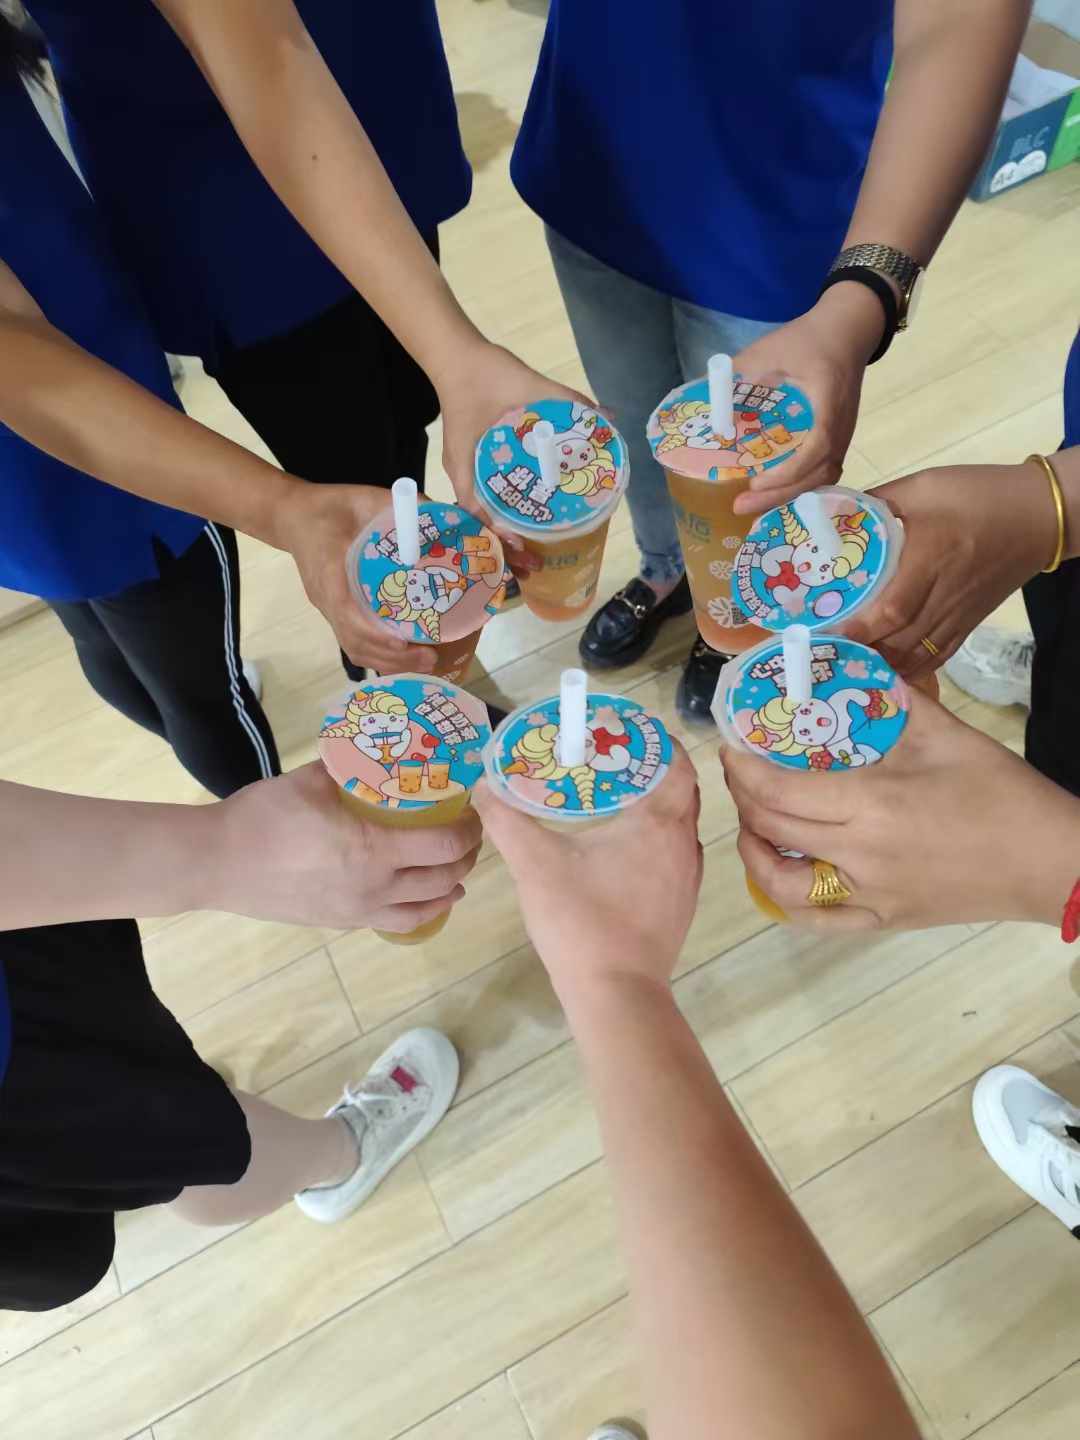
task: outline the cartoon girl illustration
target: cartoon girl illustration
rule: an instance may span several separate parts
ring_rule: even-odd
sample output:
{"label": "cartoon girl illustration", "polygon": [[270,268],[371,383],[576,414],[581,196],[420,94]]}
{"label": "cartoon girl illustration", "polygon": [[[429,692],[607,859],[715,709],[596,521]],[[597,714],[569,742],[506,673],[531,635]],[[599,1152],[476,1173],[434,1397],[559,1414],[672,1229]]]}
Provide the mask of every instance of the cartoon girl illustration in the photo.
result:
{"label": "cartoon girl illustration", "polygon": [[851,733],[856,722],[852,714],[852,706],[863,713],[859,718],[867,721],[892,718],[900,708],[884,691],[849,688],[838,691],[827,699],[813,698],[800,705],[783,696],[774,697],[754,713],[746,737],[750,744],[778,755],[806,756],[810,768],[830,769],[834,764],[857,769],[880,760],[882,754],[866,743],[852,740]]}
{"label": "cartoon girl illustration", "polygon": [[[822,554],[800,521],[796,512],[787,505],[780,508],[785,543],[761,552],[759,563],[765,576],[765,587],[778,605],[794,613],[802,612],[802,602],[809,592],[847,578],[864,562],[869,542],[867,528],[870,517],[866,510],[832,516],[841,542],[840,555],[835,558]],[[835,613],[835,604],[829,604],[819,597],[811,607],[817,613],[826,615]]]}
{"label": "cartoon girl illustration", "polygon": [[[534,780],[559,781],[569,777],[573,782],[583,811],[595,810],[596,773],[613,774],[630,768],[631,760],[627,729],[614,707],[604,707],[597,711],[587,730],[585,765],[571,769],[564,767],[558,757],[558,726],[552,722],[536,726],[527,731],[512,748],[513,762],[505,771],[506,775],[520,774]],[[557,808],[565,805],[565,796],[553,790],[545,799],[546,806]]]}
{"label": "cartoon girl illustration", "polygon": [[470,578],[498,577],[488,583],[497,588],[502,583],[497,560],[491,554],[490,536],[462,536],[460,549],[451,549],[439,542],[430,547],[421,566],[410,569],[400,568],[389,573],[378,588],[379,616],[406,623],[415,621],[430,640],[438,642],[441,636],[441,618],[462,599],[470,587]]}
{"label": "cartoon girl illustration", "polygon": [[412,739],[412,729],[407,705],[403,699],[385,690],[355,693],[349,700],[342,720],[323,729],[322,736],[348,738],[366,756],[378,762],[389,772],[408,750]]}
{"label": "cartoon girl illustration", "polygon": [[[558,488],[565,493],[588,498],[615,487],[616,481],[616,467],[610,444],[614,433],[597,412],[588,409],[579,402],[572,406],[570,429],[556,432],[554,436],[561,477]],[[531,432],[541,418],[536,412],[527,412],[515,430],[524,450],[532,456],[536,455],[535,440]],[[555,491],[539,476],[528,492],[530,499],[539,504],[547,504]]]}
{"label": "cartoon girl illustration", "polygon": [[664,436],[656,447],[657,456],[678,448],[688,447],[692,449],[717,450],[733,448],[731,442],[726,442],[712,431],[711,407],[706,401],[682,401],[667,409],[660,411],[657,419]]}

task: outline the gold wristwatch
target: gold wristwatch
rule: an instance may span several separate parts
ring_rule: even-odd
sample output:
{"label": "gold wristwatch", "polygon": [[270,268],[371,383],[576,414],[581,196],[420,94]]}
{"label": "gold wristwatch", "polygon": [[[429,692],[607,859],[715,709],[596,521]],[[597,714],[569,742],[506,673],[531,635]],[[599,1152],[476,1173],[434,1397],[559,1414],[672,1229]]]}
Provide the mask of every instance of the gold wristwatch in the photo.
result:
{"label": "gold wristwatch", "polygon": [[898,304],[896,328],[904,331],[914,318],[918,307],[926,268],[905,252],[881,243],[861,243],[843,250],[830,268],[829,277],[848,269],[868,270],[893,280],[900,291]]}

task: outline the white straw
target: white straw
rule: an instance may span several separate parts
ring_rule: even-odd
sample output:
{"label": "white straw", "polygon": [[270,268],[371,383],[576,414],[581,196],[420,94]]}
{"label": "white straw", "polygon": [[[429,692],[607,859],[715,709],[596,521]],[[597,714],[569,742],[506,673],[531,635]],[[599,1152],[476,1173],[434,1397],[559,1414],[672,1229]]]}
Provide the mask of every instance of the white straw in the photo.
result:
{"label": "white straw", "polygon": [[559,737],[559,759],[562,766],[569,770],[585,765],[587,725],[587,675],[582,669],[567,669],[562,672],[561,683]]}
{"label": "white straw", "polygon": [[532,433],[542,480],[546,489],[553,494],[558,490],[561,478],[553,424],[549,421],[540,420],[533,426]]}
{"label": "white straw", "polygon": [[734,388],[733,363],[730,355],[719,353],[711,357],[708,362],[708,376],[709,400],[711,413],[710,422],[713,433],[727,439],[734,439],[736,432],[734,413]]}
{"label": "white straw", "polygon": [[815,492],[807,492],[799,497],[793,504],[800,521],[821,553],[831,559],[837,559],[841,553],[842,547],[836,527],[826,509],[822,496]]}
{"label": "white straw", "polygon": [[420,542],[418,508],[418,488],[414,479],[403,477],[396,480],[392,487],[392,494],[398,551],[402,564],[408,568],[414,568],[420,561]]}
{"label": "white straw", "polygon": [[783,632],[783,653],[787,699],[795,705],[803,705],[813,698],[811,636],[810,630],[805,625],[792,625]]}

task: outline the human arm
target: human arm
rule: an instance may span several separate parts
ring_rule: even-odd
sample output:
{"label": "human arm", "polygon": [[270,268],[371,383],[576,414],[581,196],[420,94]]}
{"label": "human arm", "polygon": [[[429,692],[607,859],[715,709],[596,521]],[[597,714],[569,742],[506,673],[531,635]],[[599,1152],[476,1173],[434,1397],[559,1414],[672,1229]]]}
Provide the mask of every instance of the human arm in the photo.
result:
{"label": "human arm", "polygon": [[[894,27],[894,68],[856,205],[842,248],[876,242],[904,252],[926,267],[936,252],[982,160],[1001,107],[1031,7],[1029,0],[896,0]],[[831,286],[806,313],[745,349],[736,359],[736,367],[749,376],[786,374],[806,389],[815,409],[815,430],[795,461],[759,475],[735,507],[746,513],[760,513],[809,489],[838,481],[856,423],[864,370],[883,335],[883,309],[880,299],[862,283],[851,281]]]}
{"label": "human arm", "polygon": [[75,344],[49,321],[11,269],[0,260],[0,421],[44,452],[118,489],[230,526],[293,555],[309,597],[330,623],[342,647],[358,663],[386,671],[429,668],[432,662],[425,647],[404,645],[392,632],[361,612],[349,592],[345,575],[345,552],[362,527],[389,502],[385,491],[363,486],[314,486],[285,473],[189,417]]}
{"label": "human arm", "polygon": [[253,160],[280,199],[428,375],[438,392],[444,420],[444,461],[460,502],[471,502],[474,449],[482,432],[508,410],[545,396],[579,397],[530,369],[505,350],[486,341],[465,314],[401,202],[363,128],[290,0],[153,0],[203,70]]}
{"label": "human arm", "polygon": [[[846,633],[881,650],[905,677],[916,680],[946,662],[971,632],[1007,597],[1054,561],[1060,529],[1053,492],[1043,466],[1031,460],[1019,464],[942,467],[919,472],[876,488],[874,495],[888,503],[905,523],[905,541],[898,572],[879,598],[852,618]],[[1048,457],[1060,483],[1065,523],[1064,560],[1080,557],[1080,446]],[[922,643],[924,636],[936,647],[932,655]]]}
{"label": "human arm", "polygon": [[405,934],[448,910],[464,894],[462,883],[475,863],[481,832],[474,816],[437,830],[395,831],[376,826],[345,812],[333,783],[318,761],[281,777],[257,783],[216,804],[189,806],[114,801],[52,792],[0,781],[0,849],[5,857],[0,882],[0,930],[131,915],[158,916],[200,909],[222,910],[266,919],[344,929],[368,927]]}
{"label": "human arm", "polygon": [[[1066,903],[1080,874],[1080,802],[1013,753],[915,691],[903,740],[882,763],[844,774],[795,772],[730,747],[724,754],[726,777],[743,825],[738,845],[749,874],[794,924],[821,930],[920,929],[935,925],[1023,919],[1060,927]],[[781,857],[776,846],[833,862],[852,899],[832,909],[813,908],[807,900],[814,879],[809,861]]]}
{"label": "human arm", "polygon": [[[701,880],[696,784],[690,762],[682,752],[660,790],[611,826],[554,834],[480,790],[477,803],[486,827],[514,876],[530,936],[552,977],[582,1055],[601,1126],[618,1205],[638,1336],[639,1362],[652,1440],[838,1440],[873,1435],[876,1440],[917,1440],[917,1431],[858,1310],[735,1114],[671,992],[670,976],[691,920]],[[632,877],[634,906],[626,908],[628,876]]]}

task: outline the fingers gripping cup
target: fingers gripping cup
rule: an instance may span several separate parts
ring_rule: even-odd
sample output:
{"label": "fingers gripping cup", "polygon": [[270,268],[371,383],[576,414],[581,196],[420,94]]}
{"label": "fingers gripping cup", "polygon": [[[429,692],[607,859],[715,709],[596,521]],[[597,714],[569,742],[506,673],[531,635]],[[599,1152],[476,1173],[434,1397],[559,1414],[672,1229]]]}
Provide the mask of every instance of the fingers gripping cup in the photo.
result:
{"label": "fingers gripping cup", "polygon": [[810,400],[791,383],[757,384],[731,375],[728,356],[716,356],[710,364],[710,375],[678,387],[661,402],[649,421],[647,433],[656,460],[665,469],[700,633],[720,653],[735,653],[761,641],[762,633],[754,629],[750,617],[732,600],[731,583],[736,554],[745,539],[753,517],[735,515],[734,502],[756,475],[790,461],[807,439],[814,423]]}
{"label": "fingers gripping cup", "polygon": [[[789,769],[809,771],[853,771],[882,762],[900,740],[906,726],[910,701],[906,684],[876,651],[836,634],[812,634],[804,627],[792,626],[782,639],[775,637],[730,661],[722,671],[713,704],[713,715],[726,742]],[[770,918],[784,918],[773,902],[748,881],[752,896]]]}
{"label": "fingers gripping cup", "polygon": [[[343,803],[357,816],[387,828],[402,829],[449,825],[467,809],[472,789],[483,772],[483,750],[492,737],[485,705],[452,683],[427,676],[403,675],[369,681],[351,690],[338,710],[324,718],[318,746],[325,768],[338,785]],[[394,944],[416,944],[435,935],[445,926],[446,914],[407,935],[377,932]]]}
{"label": "fingers gripping cup", "polygon": [[485,765],[490,784],[507,803],[538,819],[559,827],[614,819],[653,791],[665,778],[672,760],[672,743],[661,721],[628,698],[601,693],[587,693],[585,672],[569,671],[564,674],[562,693],[520,708],[502,721],[485,753]]}
{"label": "fingers gripping cup", "polygon": [[534,615],[547,620],[570,619],[587,609],[596,591],[610,520],[628,483],[629,467],[625,441],[597,410],[569,400],[543,400],[507,414],[480,439],[476,454],[476,488],[481,501],[497,521],[521,539],[540,567],[520,580],[523,599]]}
{"label": "fingers gripping cup", "polygon": [[[414,481],[395,482],[395,505],[386,509],[365,529],[350,548],[345,564],[353,597],[403,640],[433,647],[437,656],[434,674],[458,682],[466,676],[484,626],[499,611],[505,598],[507,574],[502,546],[497,535],[461,507],[427,500],[417,505]],[[408,495],[397,487],[411,486],[412,522]]]}

